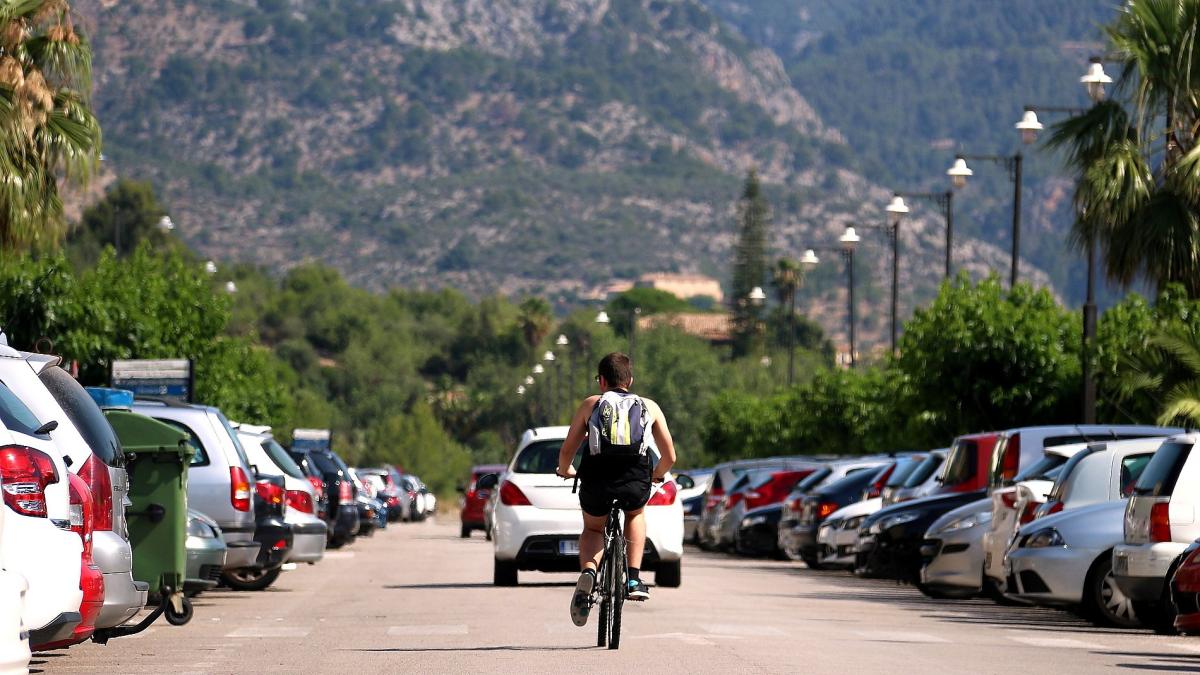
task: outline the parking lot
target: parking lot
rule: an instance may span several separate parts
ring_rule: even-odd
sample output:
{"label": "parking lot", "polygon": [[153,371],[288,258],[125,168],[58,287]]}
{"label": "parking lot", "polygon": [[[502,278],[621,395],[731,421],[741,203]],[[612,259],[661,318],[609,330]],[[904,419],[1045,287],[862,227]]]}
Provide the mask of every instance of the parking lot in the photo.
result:
{"label": "parking lot", "polygon": [[1134,669],[1170,672],[1200,670],[1200,645],[1188,638],[1155,636],[1149,632],[1098,629],[1056,610],[1002,607],[985,600],[952,603],[928,600],[908,586],[804,569],[802,565],[687,551],[681,589],[655,589],[649,604],[628,606],[620,651],[594,649],[594,627],[574,628],[567,615],[572,576],[523,573],[519,588],[496,588],[491,585],[491,545],[478,534],[463,541],[453,518],[392,528],[346,550],[329,552],[322,564],[289,571],[265,593],[211,592],[197,599],[195,620],[179,629],[160,622],[141,636],[34,656],[32,672],[211,673],[246,672],[462,672],[472,669],[507,672],[654,672],[662,668],[709,672],[1010,672],[1014,661],[1047,673],[1088,673]]}

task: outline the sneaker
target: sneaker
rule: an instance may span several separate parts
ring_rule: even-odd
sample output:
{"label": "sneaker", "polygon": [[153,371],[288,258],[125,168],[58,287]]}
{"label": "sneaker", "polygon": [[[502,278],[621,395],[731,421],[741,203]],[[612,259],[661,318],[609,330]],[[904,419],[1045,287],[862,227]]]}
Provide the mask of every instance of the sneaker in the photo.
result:
{"label": "sneaker", "polygon": [[631,600],[640,601],[648,600],[649,596],[649,588],[640,580],[629,579],[627,583],[626,597]]}
{"label": "sneaker", "polygon": [[573,623],[579,627],[586,625],[591,607],[591,596],[596,580],[595,572],[585,571],[580,574],[571,603],[570,612]]}

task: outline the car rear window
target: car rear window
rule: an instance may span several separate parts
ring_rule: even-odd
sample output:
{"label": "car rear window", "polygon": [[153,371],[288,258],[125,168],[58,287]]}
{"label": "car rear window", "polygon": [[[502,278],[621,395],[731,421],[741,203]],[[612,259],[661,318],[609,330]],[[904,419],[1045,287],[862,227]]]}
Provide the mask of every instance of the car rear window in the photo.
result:
{"label": "car rear window", "polygon": [[0,381],[0,420],[8,430],[31,436],[40,428],[41,424],[33,413],[4,383]]}
{"label": "car rear window", "polygon": [[210,462],[208,455],[192,430],[184,424],[171,419],[161,418],[153,418],[158,421],[178,429],[186,434],[186,441],[193,451],[191,459],[189,463],[190,466],[207,466]]}
{"label": "car rear window", "polygon": [[124,465],[122,448],[112,428],[99,407],[81,385],[69,374],[58,366],[48,366],[38,376],[76,428],[93,453],[106,465],[119,468]]}
{"label": "car rear window", "polygon": [[867,486],[878,473],[878,471],[867,471],[861,470],[850,474],[822,488],[819,492],[830,494],[839,494],[847,491],[852,492],[856,492]]}
{"label": "car rear window", "polygon": [[1154,455],[1154,453],[1146,453],[1144,454],[1130,455],[1122,459],[1120,474],[1120,492],[1122,497],[1126,497],[1130,496],[1136,483]]}
{"label": "car rear window", "polygon": [[1142,472],[1134,487],[1133,494],[1139,496],[1170,496],[1180,473],[1193,447],[1192,443],[1166,442],[1154,453],[1153,457]]}
{"label": "car rear window", "polygon": [[795,488],[795,490],[806,492],[818,485],[833,472],[830,467],[821,467],[800,482]]}
{"label": "car rear window", "polygon": [[243,447],[238,439],[238,435],[234,430],[226,417],[219,411],[219,410],[214,413],[220,421],[232,442],[236,452],[243,466],[247,467],[251,464],[247,456]]}
{"label": "car rear window", "polygon": [[923,461],[923,457],[913,458],[898,459],[895,469],[893,470],[886,483],[886,487],[902,487],[907,481],[909,477]]}
{"label": "car rear window", "polygon": [[291,457],[283,447],[278,444],[273,438],[268,438],[263,440],[261,444],[263,449],[271,460],[277,465],[279,469],[289,476],[294,478],[303,479],[306,477],[303,471]]}
{"label": "car rear window", "polygon": [[[562,440],[549,440],[531,443],[522,450],[516,459],[513,470],[514,473],[533,474],[553,474],[558,466],[559,452],[562,445]],[[573,465],[578,468],[582,455],[577,453],[573,461]]]}
{"label": "car rear window", "polygon": [[942,464],[944,457],[940,455],[934,454],[927,457],[911,472],[902,487],[907,488],[913,488],[924,484]]}
{"label": "car rear window", "polygon": [[968,439],[958,439],[953,445],[941,476],[941,484],[948,486],[953,486],[968,482],[974,478],[978,469],[977,465],[979,448],[977,441]]}
{"label": "car rear window", "polygon": [[1014,482],[1030,480],[1043,480],[1052,479],[1058,474],[1057,470],[1067,462],[1067,458],[1057,454],[1045,454],[1043,457],[1016,476]]}
{"label": "car rear window", "polygon": [[1054,485],[1049,493],[1049,499],[1061,501],[1066,484],[1074,470],[1085,458],[1102,449],[1100,446],[1089,446],[1089,447],[1071,456],[1062,467]]}

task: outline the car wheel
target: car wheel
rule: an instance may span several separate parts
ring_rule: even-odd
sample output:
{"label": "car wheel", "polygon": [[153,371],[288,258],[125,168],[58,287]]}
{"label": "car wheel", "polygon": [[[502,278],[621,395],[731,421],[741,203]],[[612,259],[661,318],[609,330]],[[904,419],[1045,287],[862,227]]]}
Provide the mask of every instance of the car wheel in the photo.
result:
{"label": "car wheel", "polygon": [[494,586],[514,586],[518,585],[518,569],[515,561],[505,561],[498,559],[494,559]]}
{"label": "car wheel", "polygon": [[812,555],[807,555],[801,554],[801,559],[808,568],[812,570],[822,570],[823,567],[816,556]]}
{"label": "car wheel", "polygon": [[258,591],[266,589],[273,584],[281,573],[281,566],[270,569],[248,567],[222,571],[222,581],[230,588],[241,591]]}
{"label": "car wheel", "polygon": [[678,588],[681,584],[681,561],[677,560],[669,562],[660,562],[655,572],[655,585],[670,588]]}
{"label": "car wheel", "polygon": [[983,577],[983,595],[1001,606],[1017,606],[1022,604],[1006,596],[991,578],[987,577],[985,573]]}
{"label": "car wheel", "polygon": [[492,541],[492,534],[490,529],[485,529],[485,540],[490,541]]}
{"label": "car wheel", "polygon": [[471,534],[472,528],[466,524],[462,524],[460,530],[460,538],[469,538]]}
{"label": "car wheel", "polygon": [[1087,619],[1098,626],[1130,628],[1142,625],[1132,600],[1122,592],[1116,583],[1113,574],[1111,552],[1105,552],[1094,562],[1086,577],[1083,599],[1082,612]]}

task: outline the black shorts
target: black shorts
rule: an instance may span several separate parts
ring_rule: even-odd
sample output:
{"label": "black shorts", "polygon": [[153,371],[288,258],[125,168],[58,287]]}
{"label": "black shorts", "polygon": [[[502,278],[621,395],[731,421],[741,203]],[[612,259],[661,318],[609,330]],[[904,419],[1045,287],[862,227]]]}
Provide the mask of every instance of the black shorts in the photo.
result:
{"label": "black shorts", "polygon": [[647,476],[645,480],[637,479],[615,482],[590,482],[580,481],[579,499],[582,510],[589,515],[597,517],[607,517],[614,502],[624,511],[634,511],[644,507],[651,495],[651,480]]}

